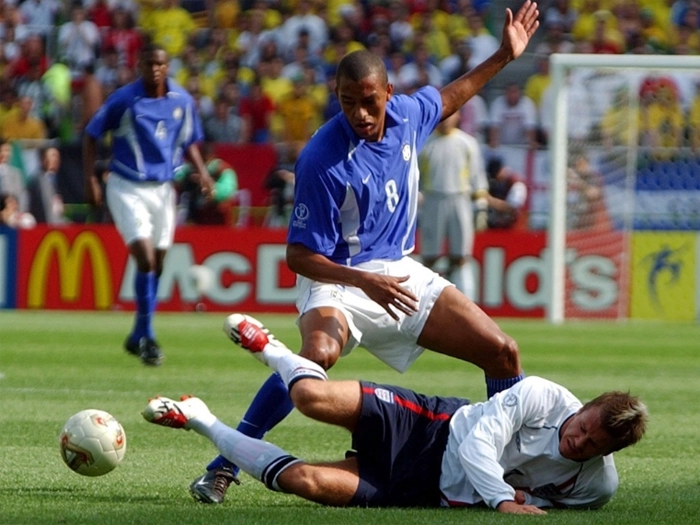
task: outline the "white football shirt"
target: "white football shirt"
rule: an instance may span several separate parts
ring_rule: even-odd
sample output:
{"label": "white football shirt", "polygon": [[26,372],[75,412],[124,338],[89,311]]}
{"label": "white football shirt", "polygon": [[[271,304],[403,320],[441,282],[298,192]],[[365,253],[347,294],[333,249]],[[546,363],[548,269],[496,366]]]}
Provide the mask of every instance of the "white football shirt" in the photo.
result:
{"label": "white football shirt", "polygon": [[609,501],[617,489],[618,479],[612,455],[594,458],[585,462],[572,461],[561,456],[559,452],[559,431],[563,423],[583,405],[568,389],[533,375],[486,401],[463,407],[452,417],[447,448],[443,457],[440,485],[444,506],[470,505],[483,502],[495,509],[501,501],[514,500],[516,488],[527,494],[527,504],[543,507],[580,507],[597,508]]}

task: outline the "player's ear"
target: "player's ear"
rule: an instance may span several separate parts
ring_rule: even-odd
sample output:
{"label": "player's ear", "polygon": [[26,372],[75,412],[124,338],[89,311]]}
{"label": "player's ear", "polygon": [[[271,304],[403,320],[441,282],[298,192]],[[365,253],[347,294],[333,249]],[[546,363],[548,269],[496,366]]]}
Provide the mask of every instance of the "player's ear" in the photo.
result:
{"label": "player's ear", "polygon": [[392,83],[387,83],[386,91],[387,95],[386,101],[387,100],[388,102],[392,96],[394,91],[394,87]]}

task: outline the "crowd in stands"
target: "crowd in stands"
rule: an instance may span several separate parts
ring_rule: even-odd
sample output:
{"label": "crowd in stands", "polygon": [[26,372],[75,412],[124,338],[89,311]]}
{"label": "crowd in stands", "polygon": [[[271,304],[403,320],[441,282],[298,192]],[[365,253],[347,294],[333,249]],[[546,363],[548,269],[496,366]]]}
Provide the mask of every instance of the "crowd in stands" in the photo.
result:
{"label": "crowd in stands", "polygon": [[[499,46],[494,0],[78,0],[69,5],[57,0],[0,0],[0,139],[7,141],[50,141],[55,144],[77,143],[88,118],[112,91],[134,79],[138,52],[145,42],[154,41],[165,47],[171,58],[170,75],[196,98],[208,142],[222,143],[273,143],[290,150],[305,142],[318,126],[341,110],[334,93],[335,69],[342,55],[363,47],[383,57],[396,93],[410,93],[427,83],[440,87],[480,63]],[[542,21],[530,76],[511,78],[503,90],[475,97],[462,109],[460,127],[475,136],[491,151],[508,144],[540,149],[546,145],[551,125],[548,58],[551,53],[620,53],[700,54],[700,0],[543,0],[540,4]],[[652,109],[641,121],[643,139],[654,144],[700,146],[700,97],[696,97],[695,85],[675,86],[654,81],[645,86]],[[630,132],[612,115],[606,115],[596,129],[609,141],[625,142],[620,133]],[[21,211],[28,211],[25,197],[17,198]]]}

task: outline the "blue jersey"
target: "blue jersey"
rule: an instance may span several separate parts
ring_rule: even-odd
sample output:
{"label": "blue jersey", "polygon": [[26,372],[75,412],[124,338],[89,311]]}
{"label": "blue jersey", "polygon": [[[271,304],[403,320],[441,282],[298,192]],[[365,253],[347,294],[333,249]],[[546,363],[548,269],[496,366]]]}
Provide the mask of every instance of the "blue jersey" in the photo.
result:
{"label": "blue jersey", "polygon": [[184,152],[191,144],[203,140],[202,126],[192,96],[184,89],[168,79],[166,96],[157,98],[147,97],[142,79],[138,79],[112,93],[90,121],[84,131],[96,139],[108,131],[112,131],[112,157],[109,170],[129,180],[162,182],[172,180],[176,169],[183,163]]}
{"label": "blue jersey", "polygon": [[368,142],[359,138],[341,112],[320,128],[302,151],[296,164],[294,208],[288,231],[288,243],[299,243],[339,264],[353,265],[375,259],[396,260],[413,251],[415,242],[419,174],[418,165],[418,152],[441,118],[442,104],[439,92],[434,87],[426,87],[410,96],[398,95],[391,98],[386,108],[385,134],[380,142]]}

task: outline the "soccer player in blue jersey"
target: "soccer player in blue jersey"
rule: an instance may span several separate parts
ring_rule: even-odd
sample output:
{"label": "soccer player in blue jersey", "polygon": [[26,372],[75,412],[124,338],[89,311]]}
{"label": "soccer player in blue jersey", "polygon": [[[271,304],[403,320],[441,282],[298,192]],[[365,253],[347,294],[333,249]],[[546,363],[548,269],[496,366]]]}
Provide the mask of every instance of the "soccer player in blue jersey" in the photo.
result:
{"label": "soccer player in blue jersey", "polygon": [[99,137],[111,131],[112,156],[105,191],[107,204],[115,224],[136,263],[137,271],[135,279],[136,312],[133,330],[126,340],[125,347],[128,352],[139,357],[147,365],[158,366],[163,358],[152,327],[152,318],[156,308],[157,287],[167,249],[172,245],[175,226],[175,191],[172,183],[175,170],[182,164],[184,155],[195,165],[204,196],[211,196],[213,182],[207,171],[198,148],[198,142],[203,140],[202,125],[190,94],[167,77],[169,61],[166,52],[158,46],[148,45],[140,53],[140,78],[115,91],[94,115],[86,127],[83,142],[83,159],[86,201],[95,206],[103,204],[103,195],[95,165]]}
{"label": "soccer player in blue jersey", "polygon": [[[336,92],[343,111],[319,128],[300,155],[296,164],[294,207],[288,230],[287,265],[298,274],[298,323],[302,339],[300,354],[327,370],[341,357],[360,345],[399,372],[404,372],[425,348],[476,364],[485,371],[488,397],[515,384],[523,378],[517,345],[483,311],[441,276],[409,257],[414,248],[418,192],[418,152],[438,123],[454,113],[508,63],[522,54],[537,26],[537,3],[527,0],[515,15],[508,8],[499,50],[479,66],[439,90],[429,85],[410,96],[394,95],[382,59],[364,50],[345,55],[338,66]],[[260,438],[293,409],[285,386],[274,373],[261,389],[238,428],[244,434]],[[235,468],[220,456],[208,466],[208,471],[189,486],[194,498],[207,503],[220,503],[230,483],[236,481]],[[233,341],[257,352],[268,344],[280,344],[255,319],[235,313],[226,320],[225,329]]]}

